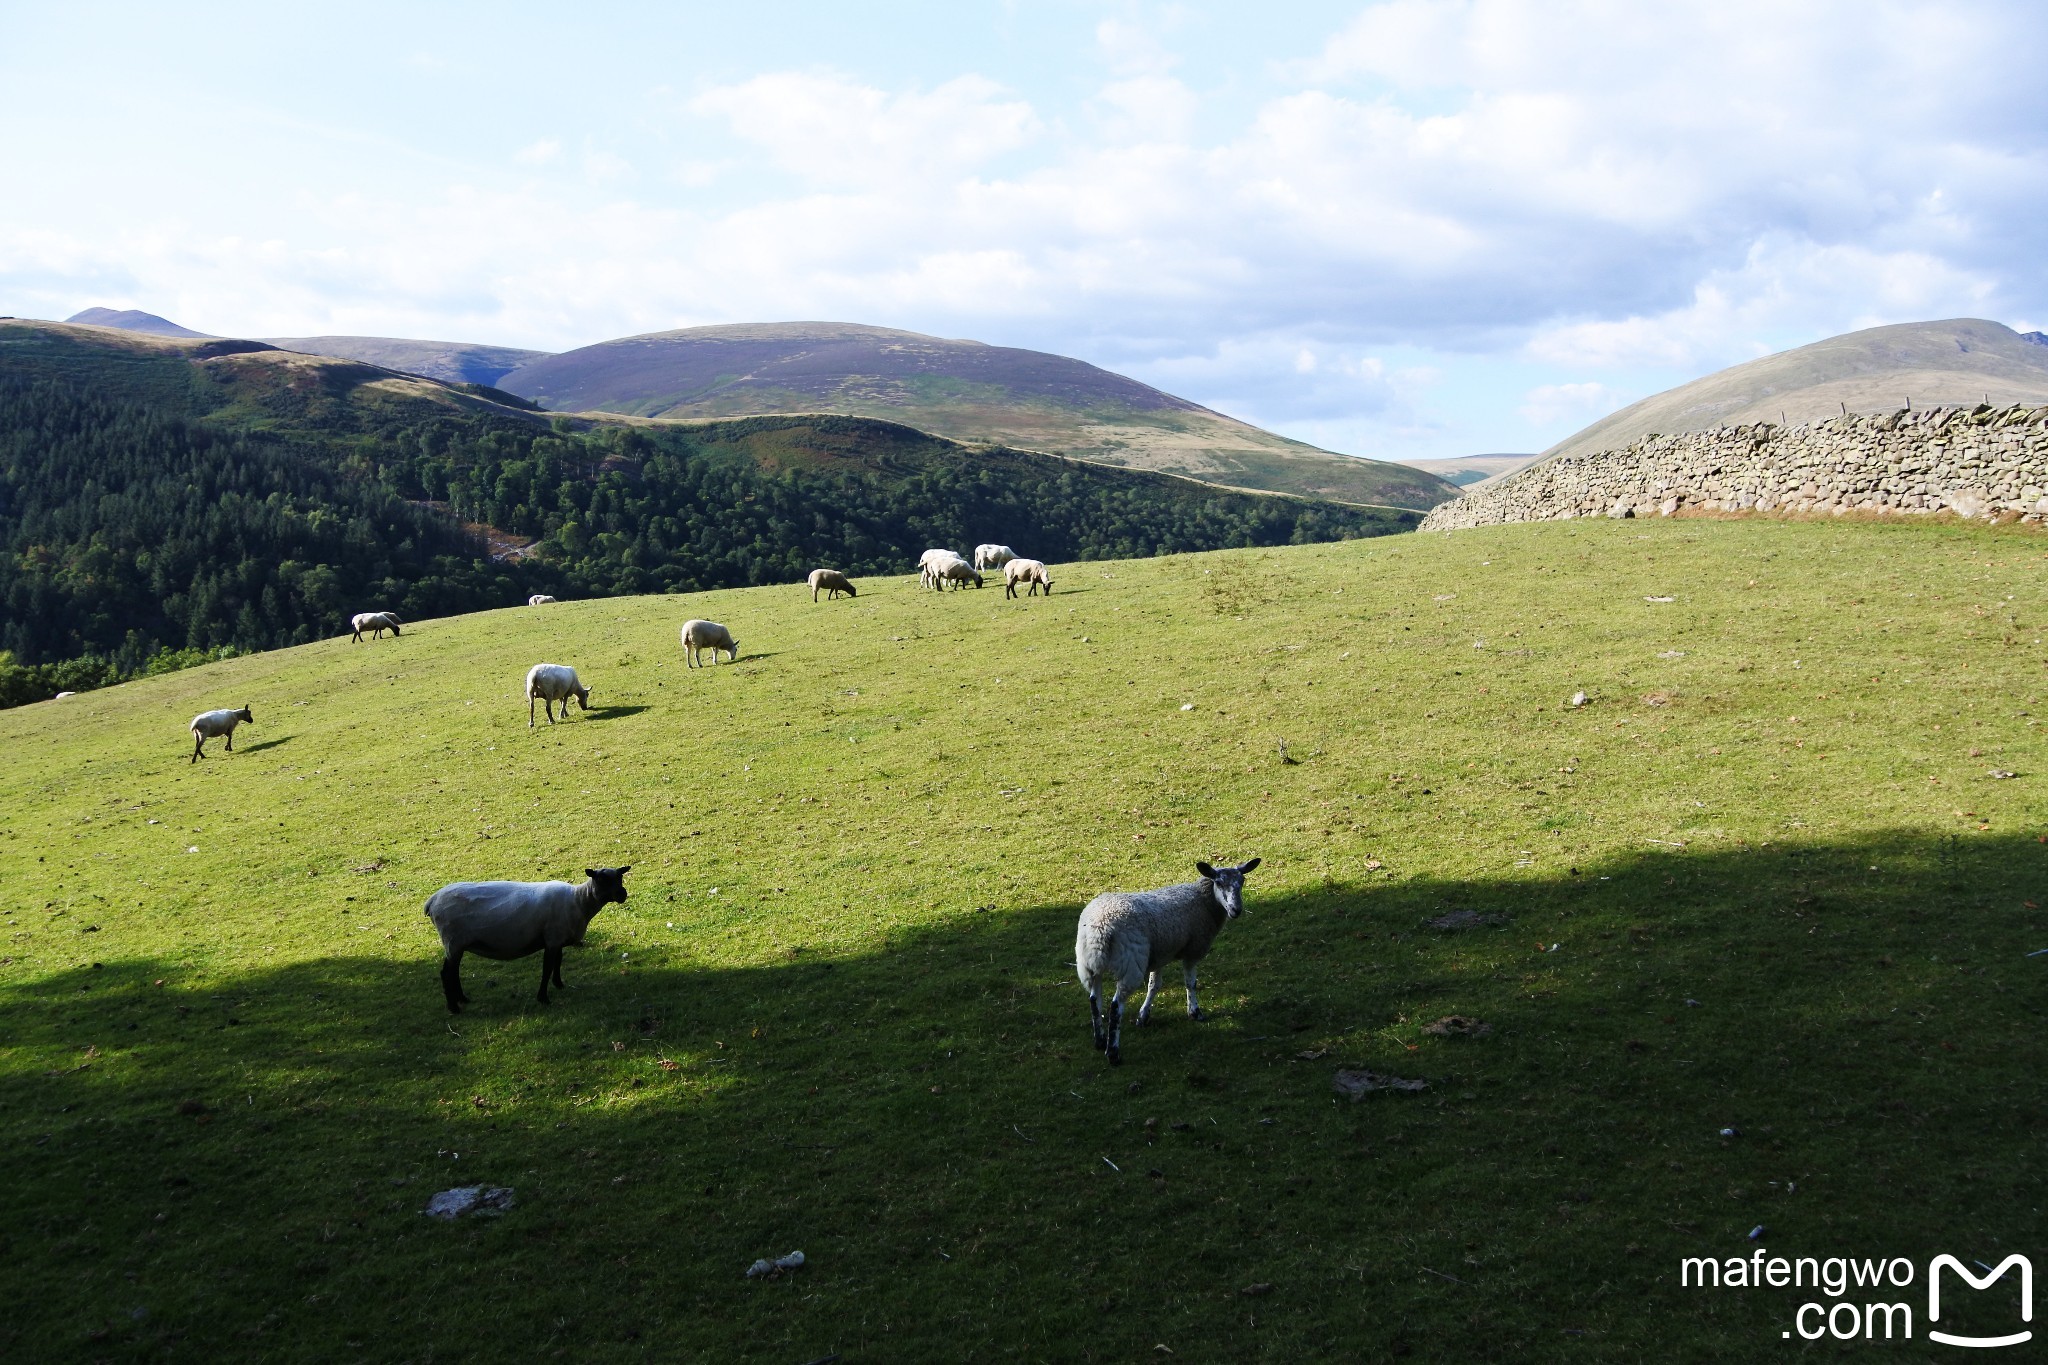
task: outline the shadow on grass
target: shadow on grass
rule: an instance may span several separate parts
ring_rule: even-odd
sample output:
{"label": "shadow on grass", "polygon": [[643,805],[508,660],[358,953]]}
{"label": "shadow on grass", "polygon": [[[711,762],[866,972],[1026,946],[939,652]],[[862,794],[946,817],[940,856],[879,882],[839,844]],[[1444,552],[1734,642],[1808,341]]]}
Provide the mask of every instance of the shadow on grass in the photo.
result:
{"label": "shadow on grass", "polygon": [[645,705],[608,705],[592,708],[588,714],[588,718],[594,721],[601,721],[628,717],[644,713],[651,708]]}
{"label": "shadow on grass", "polygon": [[281,746],[291,741],[293,735],[286,735],[268,739],[259,743],[247,745],[235,752],[242,754],[251,754]]}
{"label": "shadow on grass", "polygon": [[[1806,1294],[1678,1291],[1678,1257],[1748,1255],[1753,1225],[1787,1254],[1927,1257],[1946,1248],[1981,1256],[2037,1238],[2043,999],[2039,891],[2048,851],[2028,837],[1893,835],[1847,844],[1652,853],[1552,880],[1330,884],[1250,899],[1202,969],[1206,1024],[1185,1019],[1176,972],[1114,1070],[1094,1053],[1069,961],[1078,902],[962,914],[861,954],[821,951],[785,916],[771,963],[702,966],[713,945],[645,882],[627,911],[599,918],[551,1008],[532,1001],[539,960],[466,964],[470,1011],[446,1015],[424,925],[412,961],[339,956],[209,980],[172,961],[111,961],[0,990],[0,1130],[15,1158],[1,1225],[26,1311],[0,1338],[20,1358],[90,1349],[93,1331],[129,1355],[181,1347],[317,1354],[346,1341],[375,1356],[463,1355],[551,1340],[574,1355],[946,1360],[1002,1356],[1141,1358],[1158,1342],[1219,1359],[1708,1359],[1758,1353]],[[434,1189],[481,1181],[515,1186],[521,1207],[495,1223],[428,1224],[417,1212]],[[1339,1065],[1425,1079],[1427,1092],[1341,1102],[1330,1086]],[[746,1264],[799,1247],[811,1264],[784,1283],[746,1283]],[[1422,1026],[1450,1013],[1484,1020],[1486,1037],[1436,1038]],[[1461,909],[1503,922],[1447,931],[1428,922]],[[480,1282],[497,1295],[488,1323],[462,1305]]]}

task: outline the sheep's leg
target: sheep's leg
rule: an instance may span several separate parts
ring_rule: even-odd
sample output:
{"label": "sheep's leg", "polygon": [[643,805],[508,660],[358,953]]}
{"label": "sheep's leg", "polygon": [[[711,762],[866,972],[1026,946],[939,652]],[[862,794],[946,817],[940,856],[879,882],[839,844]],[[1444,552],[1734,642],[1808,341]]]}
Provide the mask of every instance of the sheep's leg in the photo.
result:
{"label": "sheep's leg", "polygon": [[1099,983],[1087,986],[1092,1036],[1095,1048],[1099,1051],[1107,1049],[1107,1038],[1100,1003],[1100,992]]}
{"label": "sheep's leg", "polygon": [[535,710],[534,706],[535,698],[530,693],[529,698],[529,728],[535,728]]}
{"label": "sheep's leg", "polygon": [[1120,979],[1107,1007],[1107,1040],[1106,1053],[1108,1061],[1113,1065],[1120,1065],[1120,1035],[1124,990],[1123,984]]}
{"label": "sheep's leg", "polygon": [[227,752],[233,752],[233,747],[232,743],[233,735],[233,731],[229,730],[225,737],[225,747]]}
{"label": "sheep's leg", "polygon": [[196,763],[203,755],[203,749],[204,737],[195,734],[195,747],[191,762]]}
{"label": "sheep's leg", "polygon": [[553,985],[562,989],[569,989],[563,979],[561,969],[563,958],[563,950],[557,949],[554,954]]}
{"label": "sheep's leg", "polygon": [[468,998],[460,983],[460,965],[462,952],[456,951],[445,954],[441,970],[441,979],[448,1008],[451,1013],[460,1013],[462,1004],[467,1002]]}
{"label": "sheep's leg", "polygon": [[559,986],[562,949],[558,947],[548,947],[544,949],[543,970],[538,996],[539,1002],[545,1004],[550,1003],[548,989],[551,977]]}
{"label": "sheep's leg", "polygon": [[1145,997],[1136,1016],[1136,1024],[1142,1027],[1148,1023],[1154,993],[1160,980],[1157,970],[1148,973]]}
{"label": "sheep's leg", "polygon": [[1190,963],[1184,969],[1188,1015],[1191,1020],[1200,1021],[1206,1017],[1198,1005],[1197,992],[1197,968]]}

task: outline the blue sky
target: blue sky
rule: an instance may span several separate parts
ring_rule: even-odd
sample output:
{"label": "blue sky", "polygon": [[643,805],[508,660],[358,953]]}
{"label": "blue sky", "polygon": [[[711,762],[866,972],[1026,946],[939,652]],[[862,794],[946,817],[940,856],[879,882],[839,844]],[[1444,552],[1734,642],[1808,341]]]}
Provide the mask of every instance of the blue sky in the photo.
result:
{"label": "blue sky", "polygon": [[2047,324],[2048,9],[2036,3],[1602,3],[1595,0],[1390,0],[1379,4],[1183,5],[1043,0],[1030,4],[129,6],[0,3],[0,313],[61,318],[90,305],[143,308],[216,334],[423,336],[557,349],[636,332],[736,320],[845,319],[1073,354],[1328,448],[1395,459],[1539,449],[1632,399],[1745,358],[1876,323],[1971,315],[2033,329]]}

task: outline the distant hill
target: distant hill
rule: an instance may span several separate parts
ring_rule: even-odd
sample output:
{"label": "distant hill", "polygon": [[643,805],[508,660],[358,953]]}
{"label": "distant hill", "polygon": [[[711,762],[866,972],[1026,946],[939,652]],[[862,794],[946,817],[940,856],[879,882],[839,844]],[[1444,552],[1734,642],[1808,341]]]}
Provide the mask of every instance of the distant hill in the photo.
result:
{"label": "distant hill", "polygon": [[1996,322],[1979,319],[1953,319],[1864,329],[1737,365],[1637,402],[1579,431],[1543,453],[1543,459],[1625,447],[1646,436],[1762,422],[1801,425],[1843,413],[1894,411],[1910,403],[1914,408],[2048,403],[2048,350],[2039,333],[2020,334]]}
{"label": "distant hill", "polygon": [[1435,475],[1461,488],[1514,471],[1536,460],[1536,454],[1483,454],[1469,457],[1404,461],[1407,466]]}
{"label": "distant hill", "polygon": [[289,338],[264,338],[268,343],[289,350],[357,361],[453,383],[468,383],[495,386],[504,375],[547,358],[547,352],[475,343],[461,343],[393,338],[345,336],[318,336]]}
{"label": "distant hill", "polygon": [[171,337],[202,338],[210,335],[188,329],[159,316],[138,310],[115,310],[94,306],[67,319],[69,323],[109,327]]}
{"label": "distant hill", "polygon": [[1412,529],[1418,513],[1223,490],[1190,480],[999,447],[968,448],[897,423],[840,415],[768,416],[684,423],[547,414],[491,400],[491,391],[243,340],[159,336],[108,327],[0,320],[0,648],[24,666],[95,656],[129,672],[163,649],[267,649],[335,633],[352,612],[380,606],[412,619],[521,603],[530,592],[589,597],[795,582],[822,564],[860,575],[904,572],[928,546],[1002,541],[1052,562],[1323,541]]}
{"label": "distant hill", "polygon": [[501,377],[496,386],[552,409],[669,418],[717,418],[756,414],[833,412],[890,419],[959,441],[987,442],[1191,477],[1213,483],[1361,503],[1425,509],[1456,492],[1433,475],[1402,465],[1345,456],[1293,441],[1079,360],[1041,352],[855,324],[801,322],[700,327],[618,339],[546,357]]}

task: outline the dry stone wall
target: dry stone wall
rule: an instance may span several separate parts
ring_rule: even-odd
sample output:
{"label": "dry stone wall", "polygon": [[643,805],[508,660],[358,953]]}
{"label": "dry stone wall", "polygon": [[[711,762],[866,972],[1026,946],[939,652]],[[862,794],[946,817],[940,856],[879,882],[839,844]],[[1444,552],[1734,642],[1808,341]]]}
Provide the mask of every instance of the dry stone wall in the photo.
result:
{"label": "dry stone wall", "polygon": [[1952,515],[2048,522],[2048,408],[1978,406],[1849,415],[1791,428],[1764,423],[1645,438],[1623,449],[1559,457],[1434,508],[1420,525],[1424,531],[1594,516],[1618,518],[1710,511],[1797,515],[1833,514]]}

